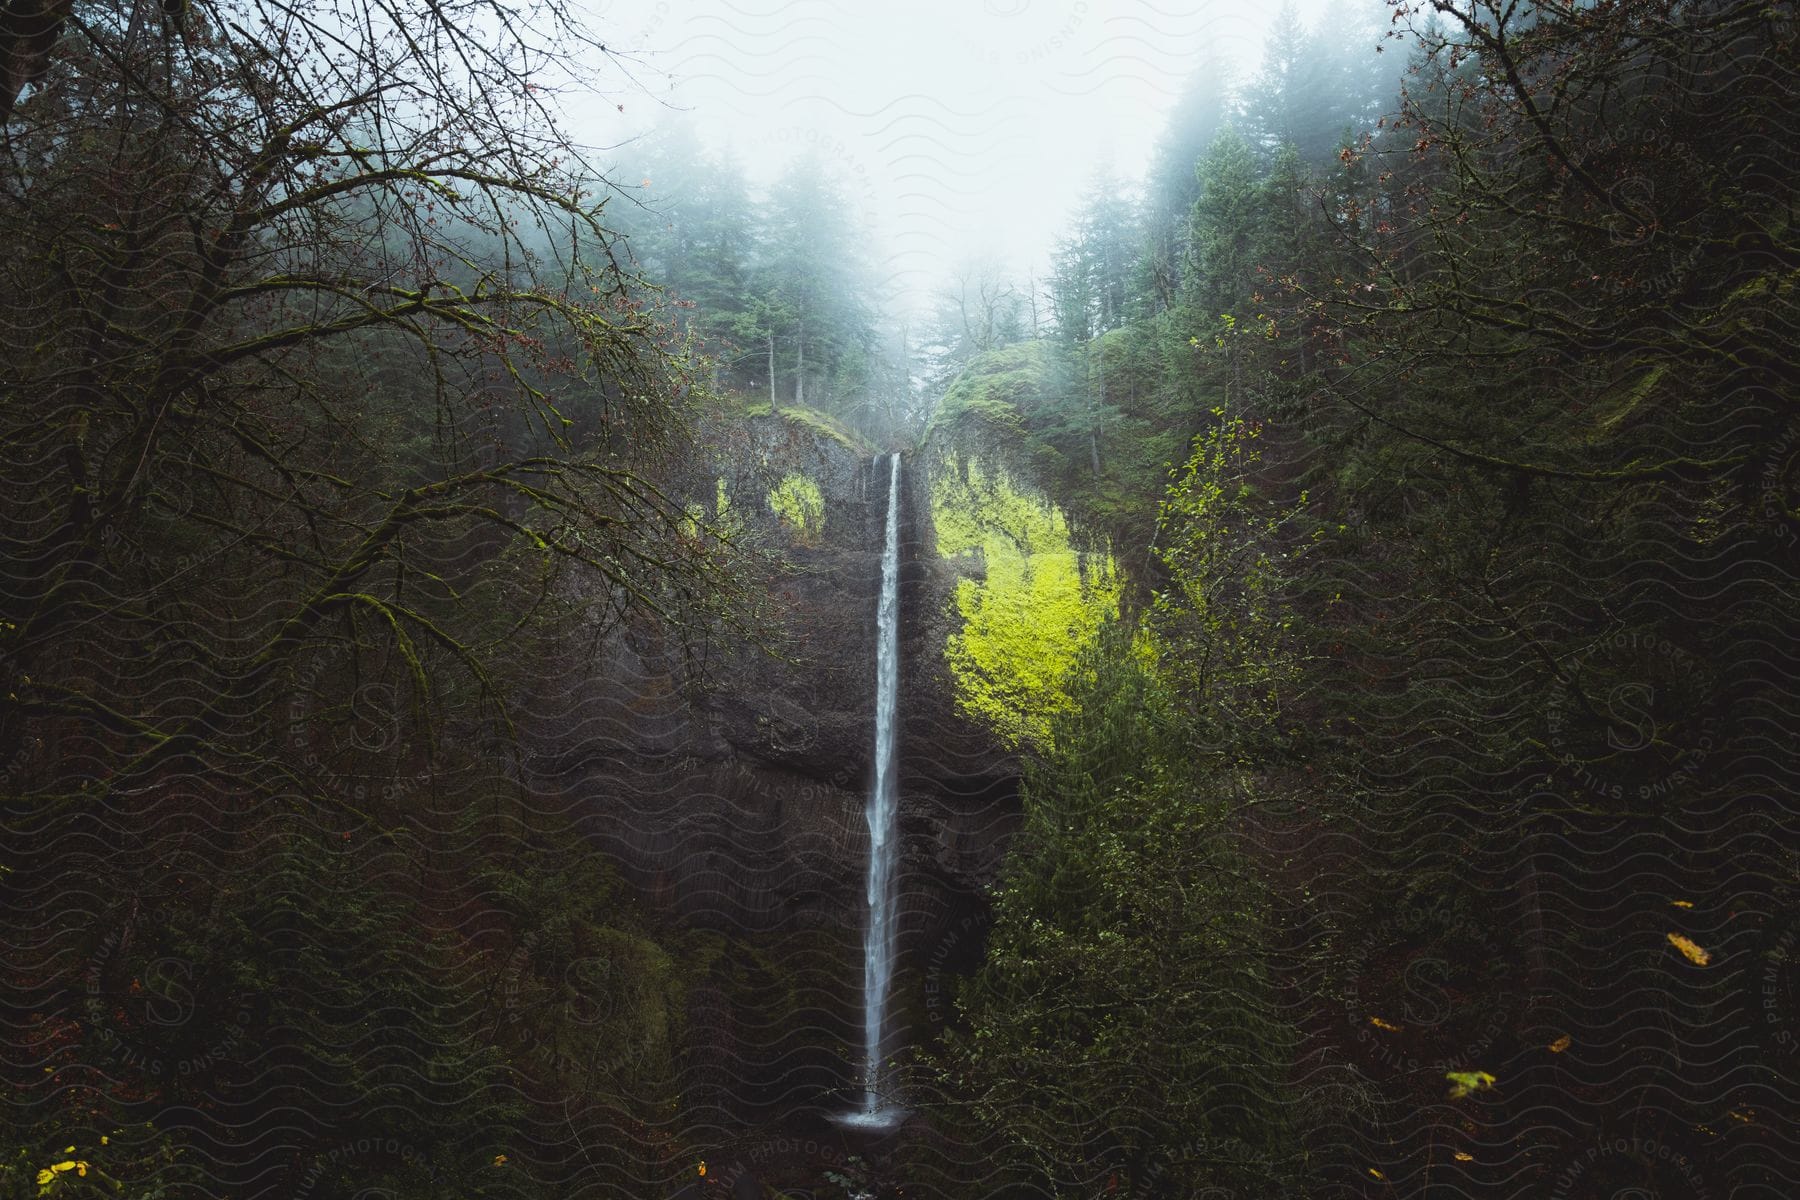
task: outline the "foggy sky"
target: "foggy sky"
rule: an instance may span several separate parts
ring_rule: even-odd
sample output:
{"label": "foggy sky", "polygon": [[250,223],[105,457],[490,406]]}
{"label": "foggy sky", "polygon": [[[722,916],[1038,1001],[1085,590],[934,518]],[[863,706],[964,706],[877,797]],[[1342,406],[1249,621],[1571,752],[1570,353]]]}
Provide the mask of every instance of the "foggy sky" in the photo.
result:
{"label": "foggy sky", "polygon": [[[814,146],[836,164],[867,224],[882,297],[890,310],[916,305],[949,265],[974,252],[996,252],[1021,272],[1036,266],[1100,165],[1129,180],[1140,178],[1184,82],[1211,60],[1243,80],[1254,72],[1277,5],[1137,0],[764,0],[604,0],[593,20],[635,79],[570,107],[580,140],[614,146],[681,111],[708,145],[731,148],[755,186],[768,182],[797,153]],[[1298,0],[1303,20],[1314,21],[1327,0]]]}

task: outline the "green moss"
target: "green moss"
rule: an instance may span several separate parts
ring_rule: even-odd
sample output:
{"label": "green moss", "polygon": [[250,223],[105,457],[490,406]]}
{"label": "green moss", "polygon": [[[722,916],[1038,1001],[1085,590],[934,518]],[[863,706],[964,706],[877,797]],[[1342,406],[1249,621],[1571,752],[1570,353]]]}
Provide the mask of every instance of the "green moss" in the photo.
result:
{"label": "green moss", "polygon": [[795,537],[809,545],[816,542],[824,522],[824,496],[818,485],[805,475],[796,472],[786,475],[769,493],[768,504]]}
{"label": "green moss", "polygon": [[972,361],[947,390],[931,423],[933,429],[952,426],[965,428],[980,427],[1001,436],[1022,434],[1026,427],[1024,414],[1054,389],[1050,346],[1041,340],[1012,344],[989,352]]}
{"label": "green moss", "polygon": [[1017,488],[1005,474],[987,471],[977,460],[957,460],[932,481],[932,511],[940,553],[949,558],[979,557],[985,569],[984,578],[960,580],[953,600],[962,625],[947,641],[945,652],[961,710],[990,727],[1012,747],[1024,741],[1047,745],[1052,716],[1072,706],[1065,682],[1079,652],[1096,637],[1101,624],[1116,614],[1121,584],[1110,555],[1085,555],[1073,546],[1065,516],[1055,505]]}
{"label": "green moss", "polygon": [[784,407],[779,413],[780,417],[788,422],[830,439],[860,455],[867,455],[874,449],[866,440],[848,430],[843,424],[829,414],[809,408]]}
{"label": "green moss", "polygon": [[833,415],[817,409],[787,405],[774,410],[767,398],[755,399],[735,392],[716,397],[718,412],[729,417],[754,418],[776,416],[789,424],[799,426],[810,432],[823,436],[856,453],[865,456],[874,452],[874,447],[866,439],[849,428]]}

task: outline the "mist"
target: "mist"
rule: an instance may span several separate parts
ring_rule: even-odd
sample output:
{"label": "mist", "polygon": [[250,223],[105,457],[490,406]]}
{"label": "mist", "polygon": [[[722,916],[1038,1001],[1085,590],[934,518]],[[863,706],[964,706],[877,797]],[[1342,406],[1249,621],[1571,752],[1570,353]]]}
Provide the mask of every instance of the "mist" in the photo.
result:
{"label": "mist", "polygon": [[[806,150],[821,153],[874,238],[879,297],[890,311],[919,310],[960,260],[995,256],[1021,277],[1042,270],[1051,245],[1097,173],[1128,183],[1139,181],[1182,93],[1204,78],[1229,88],[1253,77],[1279,6],[1212,3],[1178,6],[1131,0],[1119,4],[1069,0],[928,0],[919,4],[848,6],[821,0],[756,5],[712,0],[676,4],[663,0],[653,6],[619,3],[605,5],[596,17],[627,61],[640,95],[611,90],[600,104],[571,103],[572,131],[611,150],[620,166],[632,162],[632,141],[685,122],[706,145],[736,156],[754,186],[765,187]],[[1327,16],[1331,0],[1301,0],[1292,10],[1310,28]],[[616,181],[628,187],[638,182],[625,168]]]}

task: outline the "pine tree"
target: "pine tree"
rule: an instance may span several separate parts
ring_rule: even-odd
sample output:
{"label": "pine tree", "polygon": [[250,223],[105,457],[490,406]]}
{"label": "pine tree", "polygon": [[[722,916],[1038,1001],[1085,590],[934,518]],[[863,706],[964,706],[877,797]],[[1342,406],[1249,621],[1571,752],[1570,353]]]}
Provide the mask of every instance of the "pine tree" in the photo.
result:
{"label": "pine tree", "polygon": [[1254,288],[1254,271],[1264,235],[1261,180],[1251,147],[1236,130],[1228,127],[1216,137],[1199,168],[1200,194],[1193,208],[1191,229],[1192,263],[1187,295],[1199,306],[1204,321],[1217,322],[1238,309]]}
{"label": "pine tree", "polygon": [[842,373],[856,366],[873,341],[873,317],[867,297],[869,289],[848,207],[827,166],[818,155],[807,155],[793,163],[776,183],[762,209],[752,289],[763,302],[754,317],[754,327],[770,348],[772,388],[777,371],[786,371],[795,405],[808,405],[809,398],[826,408],[859,381]]}
{"label": "pine tree", "polygon": [[1192,77],[1157,148],[1146,180],[1143,211],[1145,249],[1136,286],[1140,306],[1145,316],[1169,310],[1176,302],[1188,262],[1191,211],[1200,193],[1196,167],[1227,117],[1224,67],[1211,62]]}
{"label": "pine tree", "polygon": [[1243,95],[1243,127],[1248,141],[1266,161],[1284,144],[1296,145],[1304,154],[1313,141],[1309,108],[1316,98],[1322,65],[1316,56],[1317,43],[1309,38],[1292,0],[1284,0],[1265,45],[1259,71]]}
{"label": "pine tree", "polygon": [[1373,128],[1383,109],[1389,105],[1398,63],[1391,67],[1378,48],[1383,34],[1365,6],[1335,3],[1310,30],[1304,27],[1292,2],[1283,5],[1264,51],[1263,64],[1242,98],[1244,130],[1262,162],[1270,163],[1283,146],[1292,145],[1305,165],[1316,168],[1329,162],[1347,133],[1358,135]]}

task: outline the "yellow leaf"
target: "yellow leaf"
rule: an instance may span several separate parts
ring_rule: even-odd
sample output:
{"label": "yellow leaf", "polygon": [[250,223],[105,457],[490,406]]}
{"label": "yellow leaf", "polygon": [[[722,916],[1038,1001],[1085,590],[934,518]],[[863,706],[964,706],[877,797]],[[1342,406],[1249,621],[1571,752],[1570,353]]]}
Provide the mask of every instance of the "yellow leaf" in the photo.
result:
{"label": "yellow leaf", "polygon": [[1710,961],[1710,954],[1703,948],[1683,935],[1671,932],[1667,934],[1668,941],[1687,959],[1697,965],[1706,966]]}
{"label": "yellow leaf", "polygon": [[1454,1154],[1455,1160],[1465,1162],[1473,1161],[1473,1156],[1461,1151],[1456,1151]]}
{"label": "yellow leaf", "polygon": [[1496,1081],[1494,1076],[1484,1071],[1450,1072],[1445,1077],[1455,1085],[1448,1094],[1451,1099],[1459,1099],[1494,1085]]}
{"label": "yellow leaf", "polygon": [[1690,909],[1694,907],[1693,902],[1684,900],[1673,900],[1669,902],[1672,906],[1686,909]]}
{"label": "yellow leaf", "polygon": [[1403,1027],[1389,1023],[1378,1017],[1370,1016],[1370,1023],[1377,1028],[1388,1031],[1401,1031]]}
{"label": "yellow leaf", "polygon": [[1554,1053],[1560,1053],[1568,1049],[1572,1043],[1571,1037],[1565,1034],[1548,1045],[1548,1050]]}
{"label": "yellow leaf", "polygon": [[497,1154],[493,1160],[493,1165],[498,1166],[506,1165],[508,1158],[505,1154]]}
{"label": "yellow leaf", "polygon": [[[72,1170],[76,1171],[78,1175],[85,1176],[88,1165],[84,1160],[79,1162],[70,1160],[54,1164],[50,1167],[37,1173],[37,1182],[40,1187],[44,1187],[52,1183],[58,1174]],[[72,1151],[74,1147],[70,1147],[65,1153]]]}
{"label": "yellow leaf", "polygon": [[1742,1111],[1736,1110],[1728,1110],[1728,1115],[1739,1121],[1747,1123],[1754,1123],[1755,1113],[1754,1109],[1747,1109]]}
{"label": "yellow leaf", "polygon": [[1370,1167],[1368,1170],[1370,1175],[1377,1179],[1385,1180],[1385,1176],[1376,1168]]}

